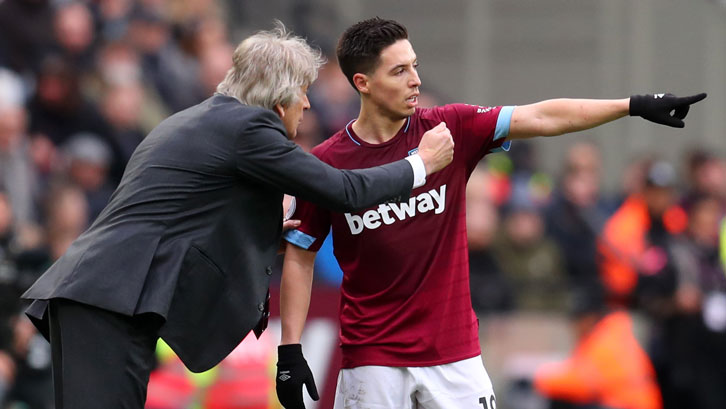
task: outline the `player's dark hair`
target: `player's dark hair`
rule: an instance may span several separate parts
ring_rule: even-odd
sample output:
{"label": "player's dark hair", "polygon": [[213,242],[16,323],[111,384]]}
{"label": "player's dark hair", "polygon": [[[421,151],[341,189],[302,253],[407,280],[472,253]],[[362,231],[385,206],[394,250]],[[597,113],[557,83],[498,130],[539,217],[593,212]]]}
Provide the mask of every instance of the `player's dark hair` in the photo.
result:
{"label": "player's dark hair", "polygon": [[341,70],[354,88],[353,76],[357,73],[369,74],[374,71],[380,60],[380,54],[382,50],[400,40],[409,38],[407,30],[402,24],[392,20],[387,20],[376,17],[356,23],[350,27],[342,34],[337,46],[337,57]]}

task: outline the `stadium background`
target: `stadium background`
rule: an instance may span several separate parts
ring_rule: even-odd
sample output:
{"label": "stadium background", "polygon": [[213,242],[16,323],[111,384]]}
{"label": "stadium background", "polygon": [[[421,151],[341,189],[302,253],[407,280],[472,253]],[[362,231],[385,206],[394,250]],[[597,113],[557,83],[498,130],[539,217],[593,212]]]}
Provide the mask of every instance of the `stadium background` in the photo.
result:
{"label": "stadium background", "polygon": [[[90,0],[86,1],[2,0],[0,4],[0,124],[6,125],[21,115],[29,116],[28,126],[0,127],[0,206],[0,232],[2,248],[0,255],[0,407],[46,409],[49,392],[48,352],[44,343],[18,313],[17,295],[90,221],[113,187],[127,146],[166,116],[207,96],[225,71],[233,45],[254,31],[270,28],[275,18],[320,47],[334,64],[334,45],[340,33],[353,22],[376,15],[401,21],[407,26],[421,65],[423,104],[462,102],[485,105],[517,105],[555,97],[620,98],[636,93],[671,92],[681,96],[707,91],[709,98],[692,109],[685,130],[672,129],[628,118],[580,134],[516,144],[510,154],[490,156],[471,189],[486,191],[484,210],[471,209],[471,214],[490,216],[500,222],[480,228],[506,237],[504,221],[518,208],[529,210],[544,223],[560,187],[560,180],[570,147],[578,140],[594,141],[602,161],[594,188],[608,218],[633,189],[631,171],[649,157],[667,160],[678,173],[671,183],[684,198],[696,187],[686,165],[696,149],[715,164],[716,179],[726,181],[726,3],[715,0],[458,0],[442,1],[268,0],[264,2],[233,0]],[[559,300],[567,285],[566,259],[551,269],[557,276],[543,286],[539,272],[514,279],[528,303],[514,301],[505,310],[490,306],[478,308],[484,356],[502,409],[541,409],[548,403],[531,388],[532,373],[543,361],[566,356],[574,343],[568,316],[571,300]],[[214,372],[197,376],[186,373],[162,346],[159,351],[160,369],[151,381],[149,409],[224,408],[275,408],[273,379],[277,333],[274,323],[260,343],[246,342]],[[340,275],[326,252],[316,266],[316,288],[304,345],[323,399],[316,405],[308,400],[309,408],[331,408],[336,370],[336,286]],[[298,142],[308,150],[357,114],[356,96],[333,64],[325,68],[311,90],[312,110],[306,117]],[[40,74],[55,75],[43,59],[58,55],[79,79],[79,91],[105,123],[102,127],[75,125],[56,133],[40,98]],[[650,312],[633,308],[636,336],[648,349],[657,323]],[[543,233],[539,247],[547,257],[567,258],[557,238]],[[155,45],[133,33],[138,24],[165,36]],[[22,2],[45,10],[24,21],[13,7]],[[67,15],[68,30],[50,29],[70,4],[77,8]],[[716,182],[711,193],[726,207],[726,184]],[[13,36],[22,23],[33,35],[29,44]],[[506,279],[508,254],[492,249]],[[169,71],[149,69],[145,60],[161,61]],[[726,390],[726,375],[718,373],[711,376]],[[536,308],[538,300],[552,298],[556,302]],[[494,279],[484,274],[484,282],[497,290]],[[18,136],[20,149],[6,141]],[[17,63],[17,51],[26,63]]]}

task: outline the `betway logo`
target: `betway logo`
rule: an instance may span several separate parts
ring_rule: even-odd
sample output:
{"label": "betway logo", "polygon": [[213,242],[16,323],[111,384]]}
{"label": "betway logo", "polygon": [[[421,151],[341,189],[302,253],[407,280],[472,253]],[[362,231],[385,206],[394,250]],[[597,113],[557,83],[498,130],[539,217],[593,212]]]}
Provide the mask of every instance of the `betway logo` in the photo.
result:
{"label": "betway logo", "polygon": [[445,209],[445,201],[446,185],[444,184],[438,190],[434,189],[420,194],[414,197],[409,198],[408,202],[380,204],[377,209],[365,211],[362,216],[345,213],[346,221],[350,229],[352,235],[360,234],[365,228],[372,229],[377,229],[383,224],[388,225],[392,224],[398,220],[403,220],[407,218],[413,217],[420,213],[425,213],[433,210],[435,214],[441,214]]}

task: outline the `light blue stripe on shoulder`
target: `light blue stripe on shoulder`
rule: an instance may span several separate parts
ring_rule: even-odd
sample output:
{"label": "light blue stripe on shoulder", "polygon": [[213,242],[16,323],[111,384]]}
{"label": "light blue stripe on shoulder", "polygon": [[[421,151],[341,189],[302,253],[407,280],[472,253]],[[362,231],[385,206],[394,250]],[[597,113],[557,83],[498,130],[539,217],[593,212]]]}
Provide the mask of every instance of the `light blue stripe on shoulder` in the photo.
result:
{"label": "light blue stripe on shoulder", "polygon": [[283,234],[284,239],[290,243],[299,247],[307,250],[314,243],[316,239],[309,235],[298,230],[289,230]]}
{"label": "light blue stripe on shoulder", "polygon": [[[500,111],[498,117],[493,140],[495,141],[508,136],[510,128],[511,119],[515,106],[503,106]],[[505,150],[509,150],[506,147]]]}

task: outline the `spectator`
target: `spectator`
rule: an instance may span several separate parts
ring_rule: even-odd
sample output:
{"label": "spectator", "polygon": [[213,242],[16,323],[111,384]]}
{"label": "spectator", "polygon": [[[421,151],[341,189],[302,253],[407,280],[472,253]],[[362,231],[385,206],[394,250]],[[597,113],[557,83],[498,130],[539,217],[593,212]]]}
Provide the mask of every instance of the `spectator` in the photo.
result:
{"label": "spectator", "polygon": [[46,201],[45,211],[46,215],[47,257],[49,266],[65,252],[72,241],[76,239],[87,227],[90,219],[88,202],[82,189],[75,185],[61,182],[52,187]]}
{"label": "spectator", "polygon": [[34,337],[35,331],[33,326],[20,312],[22,307],[19,297],[38,276],[37,255],[21,246],[12,224],[13,214],[12,205],[4,192],[0,191],[0,407],[6,408],[5,404],[32,409],[52,409],[52,392],[50,378],[49,346],[47,342]]}
{"label": "spectator", "polygon": [[140,54],[145,81],[152,85],[171,112],[176,112],[199,102],[198,63],[184,52],[172,39],[171,27],[159,12],[153,9],[141,7],[133,13],[129,28],[129,37],[132,44]]}
{"label": "spectator", "polygon": [[626,311],[607,311],[597,297],[590,294],[584,294],[574,306],[572,323],[576,340],[576,344],[570,356],[564,361],[541,365],[535,376],[535,387],[540,393],[553,401],[551,409],[603,409],[607,408],[630,409],[662,409],[662,400],[651,361],[635,338],[632,319]]}
{"label": "spectator", "polygon": [[670,326],[672,335],[664,347],[670,362],[667,377],[671,388],[663,394],[668,397],[669,407],[676,407],[678,402],[702,409],[726,408],[726,353],[723,348],[726,343],[726,277],[718,256],[719,234],[719,222],[724,216],[721,204],[715,197],[704,196],[692,199],[689,214],[689,222],[686,234],[673,245],[674,260],[678,271],[678,286],[674,296],[674,312]]}
{"label": "spectator", "polygon": [[568,150],[559,185],[554,194],[553,201],[546,210],[547,233],[559,246],[562,252],[569,282],[576,288],[600,288],[600,278],[598,272],[596,239],[608,216],[606,207],[600,197],[600,185],[602,168],[600,153],[595,145],[585,142],[577,142]]}
{"label": "spectator", "polygon": [[686,215],[680,207],[676,206],[675,173],[673,166],[666,162],[658,161],[649,166],[646,173],[645,184],[640,193],[632,193],[608,220],[599,239],[598,250],[601,257],[600,273],[610,301],[623,305],[631,305],[637,284],[644,299],[653,301],[671,292],[675,284],[675,275],[668,251],[672,238],[683,231],[685,227]]}
{"label": "spectator", "polygon": [[0,327],[0,407],[4,406],[5,399],[14,382],[16,369],[11,350],[12,338],[12,332],[9,319],[15,314],[15,306],[17,297],[13,283],[13,277],[15,270],[13,261],[9,256],[13,233],[12,228],[12,211],[10,202],[4,192],[0,191],[0,272]]}
{"label": "spectator", "polygon": [[199,77],[198,82],[200,85],[200,94],[197,96],[201,99],[207,98],[216,92],[216,86],[225,76],[231,66],[233,49],[228,44],[224,43],[218,43],[202,50],[199,56]]}
{"label": "spectator", "polygon": [[94,13],[99,23],[98,34],[101,40],[105,42],[112,42],[120,40],[125,36],[127,31],[131,13],[135,2],[132,0],[104,0],[92,4],[94,6]]}
{"label": "spectator", "polygon": [[84,74],[90,73],[93,63],[94,45],[95,39],[94,22],[91,13],[84,3],[74,1],[62,5],[57,9],[54,18],[53,25],[57,49],[56,51]]}
{"label": "spectator", "polygon": [[687,191],[680,204],[688,211],[693,202],[702,198],[702,196],[711,196],[721,201],[721,205],[726,211],[726,183],[724,176],[726,169],[722,161],[711,153],[702,150],[698,150],[687,154],[686,161]]}
{"label": "spectator", "polygon": [[539,209],[529,195],[514,197],[505,210],[502,232],[494,243],[495,256],[506,273],[514,291],[515,308],[527,310],[546,311],[564,311],[568,304],[567,283],[561,254],[555,242],[544,234],[544,221]]}
{"label": "spectator", "polygon": [[510,310],[513,305],[513,292],[507,276],[493,252],[492,246],[499,227],[499,216],[498,211],[491,198],[492,183],[490,175],[480,164],[472,173],[466,187],[466,218],[468,250],[470,273],[470,282],[472,306],[477,314],[493,313]]}
{"label": "spectator", "polygon": [[128,42],[113,42],[105,45],[98,54],[97,63],[97,74],[96,95],[102,95],[108,87],[135,85],[141,86],[143,90],[143,97],[139,108],[139,126],[147,133],[169,114],[166,107],[152,84],[147,83],[147,79],[143,76],[140,56]]}
{"label": "spectator", "polygon": [[14,209],[14,221],[20,229],[29,228],[37,222],[37,217],[35,213],[36,185],[35,171],[30,156],[27,124],[28,114],[23,105],[24,101],[24,89],[19,78],[10,71],[0,68],[0,184],[5,190]]}
{"label": "spectator", "polygon": [[314,146],[331,136],[346,125],[350,119],[356,117],[360,108],[360,103],[356,93],[350,86],[346,78],[342,73],[334,57],[329,59],[321,69],[318,80],[310,88],[310,99],[312,108],[319,116],[322,132],[322,138]]}
{"label": "spectator", "polygon": [[40,134],[48,137],[56,147],[65,143],[70,136],[81,131],[91,132],[105,136],[109,134],[108,124],[104,121],[97,109],[82,93],[78,74],[72,65],[66,60],[56,55],[51,55],[46,58],[43,64],[38,78],[36,94],[30,102],[29,107],[31,118],[30,132],[34,134]]}
{"label": "spectator", "polygon": [[101,103],[102,112],[110,126],[110,137],[115,147],[110,169],[110,181],[115,187],[120,180],[126,165],[133,152],[146,134],[141,128],[141,111],[143,104],[144,92],[140,84],[136,82],[130,82],[123,85],[117,85],[109,87],[104,94]]}
{"label": "spectator", "polygon": [[22,75],[32,77],[39,71],[42,59],[53,43],[53,34],[51,30],[38,28],[52,27],[53,13],[50,0],[5,0],[0,3],[0,66],[5,66]]}
{"label": "spectator", "polygon": [[114,187],[109,178],[109,172],[111,161],[111,150],[105,142],[95,135],[88,133],[80,133],[75,135],[64,145],[63,150],[68,161],[68,175],[71,182],[83,190],[88,206],[88,219],[86,223],[90,224],[100,213],[106,205],[113,192]]}

